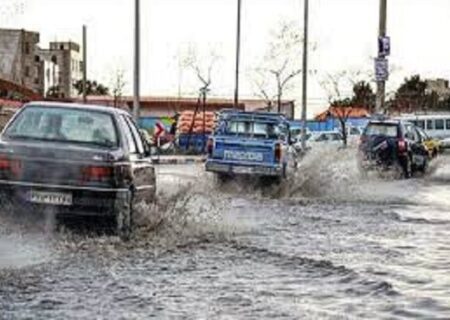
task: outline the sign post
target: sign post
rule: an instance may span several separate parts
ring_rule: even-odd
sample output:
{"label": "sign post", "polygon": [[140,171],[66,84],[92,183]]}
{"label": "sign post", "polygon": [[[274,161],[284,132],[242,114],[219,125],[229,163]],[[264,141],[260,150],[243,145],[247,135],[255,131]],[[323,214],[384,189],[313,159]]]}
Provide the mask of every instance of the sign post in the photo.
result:
{"label": "sign post", "polygon": [[379,82],[383,81],[387,81],[389,77],[389,68],[388,61],[386,58],[382,57],[383,58],[375,58],[375,73],[376,81]]}
{"label": "sign post", "polygon": [[385,98],[385,92],[386,80],[388,76],[387,63],[386,57],[390,54],[391,47],[390,44],[390,39],[387,35],[387,0],[379,0],[380,4],[379,19],[378,49],[378,55],[375,61],[375,71],[377,79],[376,106],[376,113],[384,112]]}

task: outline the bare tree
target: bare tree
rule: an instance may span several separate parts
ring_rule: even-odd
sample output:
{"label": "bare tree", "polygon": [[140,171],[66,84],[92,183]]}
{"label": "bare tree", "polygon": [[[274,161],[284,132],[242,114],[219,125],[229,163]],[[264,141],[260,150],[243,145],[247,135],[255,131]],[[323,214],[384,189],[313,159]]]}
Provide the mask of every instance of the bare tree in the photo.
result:
{"label": "bare tree", "polygon": [[301,35],[301,31],[297,26],[297,22],[288,22],[282,21],[277,30],[271,33],[271,40],[262,61],[258,67],[254,68],[251,78],[255,89],[255,94],[266,101],[270,112],[274,101],[275,102],[279,113],[281,110],[281,103],[283,96],[293,88],[293,81],[302,71],[300,64],[303,40]]}
{"label": "bare tree", "polygon": [[333,74],[329,73],[325,74],[319,82],[321,86],[327,94],[328,102],[330,106],[327,111],[327,115],[338,119],[341,127],[341,132],[343,139],[343,144],[346,148],[348,139],[347,130],[347,121],[353,110],[353,107],[351,89],[361,80],[356,80],[363,74],[359,71],[354,71],[354,72],[345,70]]}
{"label": "bare tree", "polygon": [[[211,48],[206,56],[201,56],[197,47],[197,46],[191,44],[181,56],[179,64],[181,67],[191,71],[200,83],[198,103],[194,112],[194,116],[190,128],[189,133],[192,133],[195,121],[195,116],[198,112],[201,104],[203,109],[203,130],[205,130],[205,124],[206,120],[205,117],[206,101],[208,93],[211,91],[212,75],[215,65],[221,58],[217,52]],[[188,146],[190,143],[190,135],[188,141]]]}
{"label": "bare tree", "polygon": [[201,84],[200,92],[206,92],[210,91],[210,87],[212,83],[212,76],[213,70],[216,64],[221,58],[218,54],[215,49],[210,49],[208,54],[205,56],[201,56],[197,47],[197,46],[190,44],[185,52],[181,53],[180,61],[179,63],[181,68],[190,70]]}
{"label": "bare tree", "polygon": [[112,80],[112,85],[111,83],[113,97],[114,101],[114,107],[119,107],[122,102],[123,92],[126,85],[124,74],[124,70],[120,68],[119,68],[115,70],[114,77]]}

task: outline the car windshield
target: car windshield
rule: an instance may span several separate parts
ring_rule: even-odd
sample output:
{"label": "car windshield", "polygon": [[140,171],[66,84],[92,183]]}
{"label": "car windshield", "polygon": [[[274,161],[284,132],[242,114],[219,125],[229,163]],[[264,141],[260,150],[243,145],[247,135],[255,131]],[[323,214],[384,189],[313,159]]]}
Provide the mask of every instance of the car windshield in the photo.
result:
{"label": "car windshield", "polygon": [[48,107],[38,107],[34,106],[25,108],[5,131],[5,136],[10,139],[28,139],[59,142],[63,142],[85,144],[90,144],[110,148],[117,147],[118,143],[116,128],[112,116],[106,113],[90,110],[78,110],[74,108]]}
{"label": "car windshield", "polygon": [[425,131],[419,128],[418,127],[418,131],[419,133],[422,138],[422,139],[427,140],[429,140],[429,137]]}
{"label": "car windshield", "polygon": [[370,136],[378,136],[397,137],[398,135],[398,128],[396,124],[376,123],[372,123],[368,125],[366,130],[365,135]]}
{"label": "car windshield", "polygon": [[235,134],[240,136],[255,137],[269,138],[274,139],[278,138],[281,132],[279,126],[273,123],[242,121],[237,120],[228,122],[227,129],[227,133],[231,134]]}

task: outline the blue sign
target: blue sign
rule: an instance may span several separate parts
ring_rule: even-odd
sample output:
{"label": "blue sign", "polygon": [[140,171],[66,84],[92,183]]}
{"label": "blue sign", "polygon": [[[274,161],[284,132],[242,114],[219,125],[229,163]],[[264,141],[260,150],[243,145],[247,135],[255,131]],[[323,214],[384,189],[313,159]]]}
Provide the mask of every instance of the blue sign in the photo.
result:
{"label": "blue sign", "polygon": [[386,37],[379,37],[378,40],[378,52],[380,57],[385,57],[390,55],[391,50],[390,37],[384,36]]}

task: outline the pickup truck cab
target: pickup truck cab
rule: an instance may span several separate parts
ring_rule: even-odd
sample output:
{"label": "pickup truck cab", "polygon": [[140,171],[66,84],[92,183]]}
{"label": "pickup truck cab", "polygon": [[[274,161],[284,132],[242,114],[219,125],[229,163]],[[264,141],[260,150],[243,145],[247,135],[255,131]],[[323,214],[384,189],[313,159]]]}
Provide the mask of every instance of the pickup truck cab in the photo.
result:
{"label": "pickup truck cab", "polygon": [[215,131],[208,141],[207,146],[207,151],[208,155],[206,163],[206,171],[213,172],[217,174],[220,178],[241,175],[264,176],[283,178],[286,174],[288,167],[289,156],[288,152],[290,139],[289,134],[289,124],[284,115],[276,113],[259,113],[228,110],[225,110],[220,113]]}

